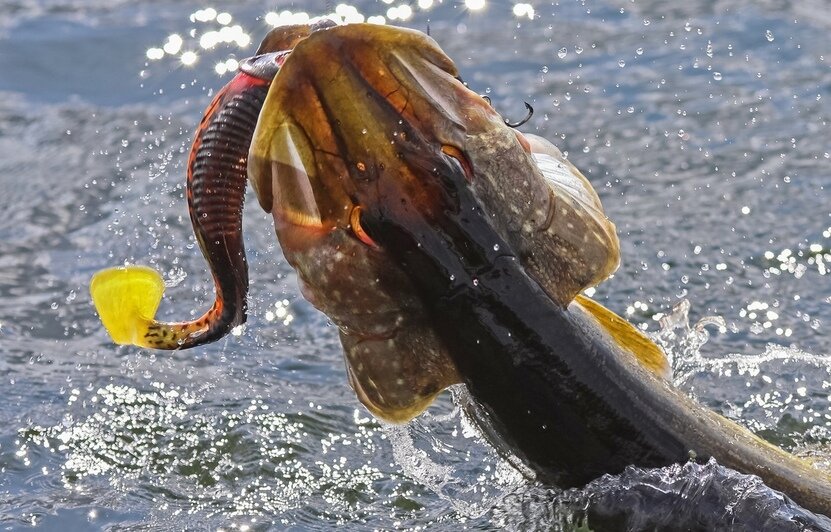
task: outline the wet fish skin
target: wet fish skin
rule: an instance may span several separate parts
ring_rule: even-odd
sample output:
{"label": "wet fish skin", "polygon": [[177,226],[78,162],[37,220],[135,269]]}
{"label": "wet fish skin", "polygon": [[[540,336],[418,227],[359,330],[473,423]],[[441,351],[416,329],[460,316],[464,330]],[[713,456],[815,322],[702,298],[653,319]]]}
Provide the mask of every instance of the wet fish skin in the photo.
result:
{"label": "wet fish skin", "polygon": [[[368,285],[376,297],[403,288],[404,299],[421,315],[484,413],[492,442],[510,448],[545,481],[561,486],[580,486],[605,473],[619,473],[632,464],[647,468],[713,457],[725,466],[756,475],[809,509],[831,516],[831,479],[732,422],[699,405],[642,366],[581,305],[562,301],[566,294],[529,272],[527,246],[536,230],[546,228],[548,211],[539,173],[517,137],[456,79],[453,64],[432,42],[404,30],[357,25],[317,33],[298,45],[269,93],[252,147],[250,171],[262,206],[273,213],[282,245],[308,285],[319,280],[309,265],[326,261],[308,261],[299,254],[322,246],[331,235],[338,234],[356,267],[373,264],[356,277],[350,272],[323,272],[322,287],[333,281],[354,289]],[[319,289],[311,298],[319,308],[349,308],[348,302]],[[504,204],[505,200],[533,206],[529,219],[512,220]],[[333,317],[345,331],[353,330],[346,311]],[[371,282],[385,274],[402,280],[400,285]],[[573,288],[586,281],[568,275],[560,277]],[[504,185],[478,187],[479,182]],[[358,309],[367,300],[353,300]],[[512,186],[515,193],[498,192]]]}

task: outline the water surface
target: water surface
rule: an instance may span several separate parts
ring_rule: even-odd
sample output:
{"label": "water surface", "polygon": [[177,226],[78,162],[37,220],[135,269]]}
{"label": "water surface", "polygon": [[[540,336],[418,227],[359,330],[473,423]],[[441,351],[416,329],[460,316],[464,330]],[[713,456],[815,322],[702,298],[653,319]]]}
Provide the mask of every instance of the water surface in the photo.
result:
{"label": "water surface", "polygon": [[[265,16],[285,10],[322,14],[333,10],[327,3],[226,5],[231,21],[223,25],[204,11],[210,5],[185,1],[18,0],[4,3],[0,25],[0,396],[0,520],[8,530],[27,525],[46,529],[313,528],[521,528],[561,522],[535,487],[494,454],[444,395],[427,415],[405,428],[382,427],[361,408],[346,382],[336,330],[299,295],[294,274],[280,254],[269,218],[249,196],[245,230],[252,280],[249,322],[241,332],[217,343],[176,354],[111,345],[86,295],[89,276],[101,267],[134,261],[162,270],[170,286],[159,314],[168,320],[196,316],[212,300],[212,285],[190,228],[183,195],[186,154],[194,127],[211,94],[230,78],[217,64],[248,56],[270,26]],[[831,19],[823,2],[616,1],[578,2],[532,3],[536,17],[514,16],[510,2],[490,2],[480,11],[448,2],[425,10],[412,3],[413,16],[399,23],[429,32],[460,66],[464,79],[511,119],[522,115],[527,100],[537,111],[525,130],[553,139],[592,180],[621,236],[623,264],[613,279],[598,287],[595,297],[652,332],[679,301],[689,300],[692,324],[706,316],[722,316],[727,328],[701,345],[701,330],[676,329],[663,335],[676,360],[676,382],[704,403],[788,448],[825,457],[830,425],[831,219]],[[252,42],[200,47],[201,35],[238,24]],[[400,4],[364,2],[354,6],[365,15],[383,15]],[[151,60],[147,51],[167,45],[173,53]],[[194,64],[181,63],[187,50],[198,54]]]}

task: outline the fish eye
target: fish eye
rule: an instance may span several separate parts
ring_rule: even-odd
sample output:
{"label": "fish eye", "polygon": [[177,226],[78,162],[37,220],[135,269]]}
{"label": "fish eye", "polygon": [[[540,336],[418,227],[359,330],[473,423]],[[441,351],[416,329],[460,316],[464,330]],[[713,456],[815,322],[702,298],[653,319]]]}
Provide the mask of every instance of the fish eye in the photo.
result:
{"label": "fish eye", "polygon": [[468,182],[473,182],[473,168],[467,156],[458,147],[451,145],[443,145],[441,148],[442,153],[457,161],[463,171]]}
{"label": "fish eye", "polygon": [[356,238],[366,245],[375,249],[379,249],[376,243],[364,230],[360,221],[362,207],[355,205],[350,214],[350,225],[353,233]]}

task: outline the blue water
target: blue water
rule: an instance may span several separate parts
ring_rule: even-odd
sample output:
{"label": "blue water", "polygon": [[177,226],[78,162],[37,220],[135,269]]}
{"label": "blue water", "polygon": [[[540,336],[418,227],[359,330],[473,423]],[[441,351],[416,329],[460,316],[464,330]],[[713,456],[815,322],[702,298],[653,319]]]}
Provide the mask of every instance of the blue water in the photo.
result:
{"label": "blue water", "polygon": [[[198,37],[223,25],[189,18],[208,4],[163,0],[143,3],[70,0],[16,0],[0,5],[0,332],[0,522],[10,530],[32,525],[43,529],[294,528],[510,528],[557,527],[564,516],[520,511],[540,494],[486,445],[444,394],[427,415],[405,428],[382,427],[361,408],[346,381],[336,330],[299,295],[295,276],[280,254],[269,218],[249,196],[244,227],[252,276],[250,321],[240,334],[189,352],[165,353],[112,345],[99,324],[86,292],[90,275],[99,268],[129,261],[149,264],[163,272],[170,286],[159,314],[179,320],[205,310],[212,297],[212,285],[190,229],[183,193],[185,160],[191,134],[212,93],[230,78],[215,71],[217,62],[248,56],[269,27],[264,18],[269,11],[304,10],[314,15],[332,11],[325,3],[225,6],[252,44],[201,49]],[[823,2],[611,1],[533,4],[535,20],[515,17],[508,2],[492,2],[479,12],[448,2],[426,11],[413,4],[414,16],[404,24],[430,33],[459,65],[464,79],[511,119],[521,117],[527,100],[537,111],[525,130],[553,139],[590,178],[620,233],[623,263],[614,278],[599,286],[594,297],[656,334],[661,316],[688,299],[692,324],[705,316],[722,316],[727,330],[711,326],[709,341],[702,345],[699,330],[663,332],[675,360],[677,383],[699,400],[791,450],[827,461],[829,433],[831,276],[831,17]],[[146,51],[163,46],[171,33],[183,36],[182,50],[151,61]],[[365,2],[355,5],[365,15],[386,14],[388,4]],[[179,61],[186,49],[200,55],[191,67]]]}

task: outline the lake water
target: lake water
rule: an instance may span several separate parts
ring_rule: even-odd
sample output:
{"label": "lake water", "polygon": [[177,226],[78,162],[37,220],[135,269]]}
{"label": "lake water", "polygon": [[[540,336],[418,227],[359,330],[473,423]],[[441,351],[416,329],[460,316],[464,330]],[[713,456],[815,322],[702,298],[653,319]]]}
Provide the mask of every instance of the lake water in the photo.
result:
{"label": "lake water", "polygon": [[831,66],[831,13],[821,0],[711,1],[604,0],[533,3],[534,17],[510,2],[413,4],[361,2],[353,10],[324,3],[228,4],[226,16],[197,1],[1,0],[0,5],[0,440],[0,523],[8,530],[32,525],[46,530],[207,528],[216,529],[388,529],[531,528],[557,525],[564,516],[537,511],[541,490],[521,477],[489,448],[444,394],[430,412],[406,427],[383,427],[363,411],[346,381],[336,329],[299,296],[295,275],[281,256],[270,219],[249,196],[245,233],[252,278],[249,322],[239,334],[187,352],[159,352],[111,345],[88,298],[88,279],[97,269],[126,262],[146,263],[162,271],[169,286],[160,317],[179,320],[200,314],[213,298],[212,285],[191,231],[183,191],[187,149],[202,110],[231,75],[222,71],[248,55],[283,10],[407,18],[387,21],[427,30],[460,66],[464,79],[508,118],[522,117],[526,100],[537,110],[524,129],[552,139],[593,182],[620,234],[623,263],[614,278],[599,286],[594,297],[656,334],[661,316],[688,300],[692,328],[684,328],[683,307],[661,335],[675,359],[676,383],[699,400],[791,450],[825,457],[831,430]]}

